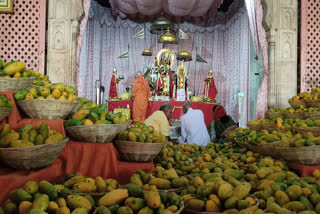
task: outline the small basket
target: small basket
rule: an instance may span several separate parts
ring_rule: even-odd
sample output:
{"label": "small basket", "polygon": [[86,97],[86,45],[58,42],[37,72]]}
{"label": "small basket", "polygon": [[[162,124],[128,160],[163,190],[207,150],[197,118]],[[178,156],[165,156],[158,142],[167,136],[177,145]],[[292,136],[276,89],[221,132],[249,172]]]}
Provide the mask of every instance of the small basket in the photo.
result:
{"label": "small basket", "polygon": [[320,111],[316,111],[318,112],[304,112],[304,117],[305,119],[320,120]]}
{"label": "small basket", "polygon": [[67,136],[74,140],[81,142],[107,143],[112,142],[112,141],[121,131],[125,131],[131,123],[133,121],[127,121],[126,123],[118,124],[108,124],[92,125],[88,125],[74,126],[66,128]]}
{"label": "small basket", "polygon": [[304,165],[316,165],[320,164],[320,146],[306,146],[304,147],[284,148],[279,148],[277,149],[279,152],[282,158],[288,162],[292,163],[296,163]]}
{"label": "small basket", "polygon": [[247,126],[252,130],[261,131],[262,129],[262,125],[260,124],[249,124],[248,122]]}
{"label": "small basket", "polygon": [[234,126],[231,126],[226,129],[225,129],[221,135],[221,137],[225,137],[228,133],[236,129],[237,128],[239,127],[236,125],[232,125]]}
{"label": "small basket", "polygon": [[69,139],[67,138],[57,142],[29,147],[17,148],[0,148],[0,157],[2,161],[12,168],[19,169],[28,169],[26,170],[40,168],[50,165],[59,155],[65,146]]}
{"label": "small basket", "polygon": [[277,130],[279,129],[275,126],[277,125],[271,124],[267,124],[269,125],[263,124],[262,125],[262,130],[268,130],[266,131],[271,132]]}
{"label": "small basket", "polygon": [[303,135],[304,134],[308,132],[311,132],[312,133],[314,137],[316,137],[320,136],[320,127],[297,127],[295,128],[296,132],[297,132]]}
{"label": "small basket", "polygon": [[248,144],[246,143],[241,142],[235,139],[235,141],[234,141],[239,147],[244,148],[248,148]]}
{"label": "small basket", "polygon": [[320,107],[320,100],[319,99],[317,100],[309,100],[305,101],[306,105],[309,107]]}
{"label": "small basket", "polygon": [[280,153],[279,153],[277,148],[281,146],[285,141],[277,141],[275,142],[269,143],[255,146],[250,144],[247,144],[250,150],[256,153],[258,153],[267,156],[271,156],[275,158],[279,157]]}
{"label": "small basket", "polygon": [[64,119],[70,114],[77,104],[77,102],[73,101],[53,100],[33,99],[31,100],[22,100],[17,102],[18,106],[30,117],[32,118],[47,119]]}
{"label": "small basket", "polygon": [[163,143],[145,143],[126,141],[121,141],[117,140],[116,142],[116,146],[121,158],[126,161],[133,162],[149,162],[153,160],[160,152],[162,149],[164,145]]}
{"label": "small basket", "polygon": [[288,119],[304,119],[304,113],[289,113],[285,112],[284,114],[283,112],[283,116]]}
{"label": "small basket", "polygon": [[288,101],[291,106],[294,107],[300,107],[302,105],[306,105],[306,103],[304,101],[300,100],[295,101],[291,99],[288,100],[290,101]]}
{"label": "small basket", "polygon": [[16,92],[20,90],[28,90],[32,88],[33,88],[32,83],[32,82],[36,79],[32,77],[28,78],[10,78],[0,77],[0,92]]}
{"label": "small basket", "polygon": [[281,112],[272,112],[268,111],[267,113],[266,111],[266,116],[265,114],[266,118],[270,119],[275,116],[283,116],[283,113]]}
{"label": "small basket", "polygon": [[13,109],[14,108],[2,108],[1,106],[0,111],[0,122],[10,114]]}

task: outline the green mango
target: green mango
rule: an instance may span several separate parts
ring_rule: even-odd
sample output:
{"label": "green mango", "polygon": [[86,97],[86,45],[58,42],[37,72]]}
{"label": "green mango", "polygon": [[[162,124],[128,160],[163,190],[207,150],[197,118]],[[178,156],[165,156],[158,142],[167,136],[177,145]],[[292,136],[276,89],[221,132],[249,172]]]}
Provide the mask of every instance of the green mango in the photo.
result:
{"label": "green mango", "polygon": [[114,204],[116,205],[109,206],[108,209],[110,210],[111,214],[117,214],[117,212],[120,207],[118,204]]}
{"label": "green mango", "polygon": [[124,185],[123,188],[127,189],[129,194],[129,196],[134,197],[143,197],[144,195],[143,189],[138,186],[138,185],[131,183]]}
{"label": "green mango", "polygon": [[20,101],[25,99],[25,96],[30,92],[27,90],[23,90],[16,92],[14,96],[14,97],[16,101]]}
{"label": "green mango", "polygon": [[101,206],[100,207],[99,206],[95,212],[98,214],[111,214],[111,212],[107,207]]}
{"label": "green mango", "polygon": [[172,193],[168,196],[170,197],[168,198],[170,206],[175,205],[175,206],[179,206],[180,204],[180,198],[176,193]]}

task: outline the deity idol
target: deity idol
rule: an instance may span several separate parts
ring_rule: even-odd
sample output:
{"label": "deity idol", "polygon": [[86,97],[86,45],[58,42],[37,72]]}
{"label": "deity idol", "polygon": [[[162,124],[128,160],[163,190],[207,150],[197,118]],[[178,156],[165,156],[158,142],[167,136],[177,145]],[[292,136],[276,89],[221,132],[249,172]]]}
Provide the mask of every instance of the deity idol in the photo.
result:
{"label": "deity idol", "polygon": [[117,98],[119,95],[119,88],[118,83],[119,85],[119,80],[117,74],[117,70],[115,67],[113,70],[112,80],[111,78],[109,93],[109,98]]}
{"label": "deity idol", "polygon": [[205,81],[206,81],[205,88],[204,87],[203,97],[205,101],[210,102],[215,102],[216,94],[217,96],[217,90],[214,81],[213,74],[212,76],[213,72],[214,71],[210,70],[208,75]]}
{"label": "deity idol", "polygon": [[172,76],[171,69],[173,65],[174,61],[174,57],[173,52],[167,49],[163,49],[161,50],[160,50],[156,59],[155,66],[156,68],[157,66],[158,76],[156,88],[156,94],[160,96],[172,96]]}
{"label": "deity idol", "polygon": [[188,97],[187,88],[187,80],[188,78],[187,73],[187,69],[183,62],[177,68],[176,76],[177,86],[177,91],[183,91],[184,94],[185,92],[186,98]]}

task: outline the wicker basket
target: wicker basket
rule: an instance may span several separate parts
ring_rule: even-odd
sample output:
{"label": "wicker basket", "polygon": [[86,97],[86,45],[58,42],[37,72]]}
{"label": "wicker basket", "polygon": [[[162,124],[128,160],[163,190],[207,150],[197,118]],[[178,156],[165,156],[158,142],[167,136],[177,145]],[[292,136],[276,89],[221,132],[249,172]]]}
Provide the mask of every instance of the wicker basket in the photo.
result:
{"label": "wicker basket", "polygon": [[266,124],[262,124],[262,130],[268,130],[266,131],[271,132],[277,130],[278,130],[276,126],[277,125],[272,124],[271,126],[271,124],[267,125]]}
{"label": "wicker basket", "polygon": [[228,133],[236,129],[237,128],[239,127],[236,125],[232,125],[234,126],[231,126],[226,129],[225,129],[221,135],[221,137],[225,137]]}
{"label": "wicker basket", "polygon": [[291,99],[288,101],[291,106],[294,107],[299,107],[301,105],[306,105],[306,103],[305,102],[301,100],[295,101]]}
{"label": "wicker basket", "polygon": [[306,147],[308,146],[304,147],[286,148],[279,148],[277,149],[279,152],[282,158],[288,162],[292,163],[296,163],[304,165],[315,165],[320,164],[320,146],[312,146]]}
{"label": "wicker basket", "polygon": [[0,77],[0,92],[16,92],[20,90],[24,90],[24,89],[28,90],[32,88],[32,82],[36,79],[32,77],[30,78],[10,78]]}
{"label": "wicker basket", "polygon": [[320,120],[320,112],[318,111],[316,112],[304,112],[304,117],[305,119]]}
{"label": "wicker basket", "polygon": [[289,113],[285,112],[287,113],[283,113],[283,116],[288,119],[304,119],[304,114],[302,113]]}
{"label": "wicker basket", "polygon": [[247,124],[248,127],[252,130],[261,131],[262,129],[262,125],[260,124]]}
{"label": "wicker basket", "polygon": [[239,147],[244,148],[248,148],[248,144],[246,143],[241,142],[235,139],[235,142]]}
{"label": "wicker basket", "polygon": [[259,153],[266,156],[271,156],[275,158],[279,157],[280,154],[278,150],[278,146],[279,148],[283,142],[284,144],[284,141],[276,141],[278,142],[274,142],[260,145],[256,146],[249,144],[247,144],[250,150],[256,153]]}
{"label": "wicker basket", "polygon": [[116,142],[116,146],[121,158],[124,160],[131,162],[147,162],[151,161],[159,154],[162,149],[164,145],[163,143],[143,143],[127,141],[121,141],[117,140]]}
{"label": "wicker basket", "polygon": [[67,137],[66,139],[53,143],[34,146],[30,147],[16,148],[0,148],[0,157],[4,163],[13,168],[20,169],[28,169],[26,170],[40,168],[50,165],[58,156],[61,152],[65,146],[69,139]]}
{"label": "wicker basket", "polygon": [[309,107],[320,107],[320,100],[307,100],[309,101],[305,101],[306,105]]}
{"label": "wicker basket", "polygon": [[0,108],[0,122],[10,114],[10,112],[14,109],[12,108]]}
{"label": "wicker basket", "polygon": [[308,132],[310,132],[314,135],[313,136],[317,137],[320,136],[320,127],[297,127],[295,128],[296,132],[297,132],[303,135],[304,134]]}
{"label": "wicker basket", "polygon": [[266,112],[266,116],[265,114],[266,118],[270,119],[275,116],[283,116],[283,113],[281,112],[268,112],[270,111]]}
{"label": "wicker basket", "polygon": [[74,126],[66,128],[67,135],[72,139],[81,142],[88,142],[103,143],[107,143],[112,142],[112,141],[121,131],[125,131],[131,123],[133,121],[127,121],[126,123],[120,124],[110,124],[92,125],[88,125]]}
{"label": "wicker basket", "polygon": [[173,189],[162,190],[158,189],[158,192],[175,193],[179,193],[186,189],[188,187],[182,187],[178,188],[171,188]]}
{"label": "wicker basket", "polygon": [[28,116],[32,118],[47,119],[64,119],[70,114],[77,104],[77,102],[73,101],[51,100],[35,99],[31,99],[33,100],[26,100],[18,101],[17,103],[18,105]]}

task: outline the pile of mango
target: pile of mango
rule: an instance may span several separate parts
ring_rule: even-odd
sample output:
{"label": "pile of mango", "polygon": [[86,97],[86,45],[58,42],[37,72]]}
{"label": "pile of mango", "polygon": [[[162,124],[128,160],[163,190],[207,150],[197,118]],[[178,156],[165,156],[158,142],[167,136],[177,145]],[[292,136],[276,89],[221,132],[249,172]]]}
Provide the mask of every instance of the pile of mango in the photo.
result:
{"label": "pile of mango", "polygon": [[134,184],[130,183],[131,184],[124,185],[123,189],[119,189],[113,190],[98,200],[98,204],[97,213],[106,214],[131,214],[135,213],[142,214],[150,214],[154,213],[165,214],[171,214],[177,212],[180,208],[181,201],[179,196],[175,193],[169,194],[165,192],[158,192],[157,186],[151,185],[150,190],[145,192],[138,186]]}
{"label": "pile of mango", "polygon": [[65,85],[61,83],[55,83],[53,84],[47,83],[46,86],[41,86],[38,88],[33,88],[29,90],[21,90],[14,94],[16,95],[14,96],[17,101],[24,100],[40,99],[55,100],[73,101],[77,101],[77,90],[74,88],[70,86]]}
{"label": "pile of mango", "polygon": [[78,101],[79,106],[80,106],[78,110],[90,110],[92,108],[97,106],[97,104],[91,100],[86,99],[88,98],[78,97],[77,101]]}
{"label": "pile of mango", "polygon": [[308,132],[302,135],[300,134],[299,133],[290,138],[289,141],[285,142],[282,143],[281,147],[298,147],[311,146],[320,145],[320,137],[314,137],[312,133],[310,132]]}
{"label": "pile of mango", "polygon": [[320,127],[320,120],[317,120],[308,119],[304,120],[295,120],[297,121],[296,126],[297,127]]}
{"label": "pile of mango", "polygon": [[284,132],[288,131],[292,131],[293,130],[293,126],[295,122],[295,120],[293,119],[288,119],[281,116],[275,115],[276,116],[272,116],[272,118],[268,119],[261,119],[253,121],[249,121],[248,124],[259,125],[265,125],[269,126],[272,125],[277,129]]}
{"label": "pile of mango", "polygon": [[86,214],[93,210],[95,203],[91,196],[81,196],[76,194],[76,192],[72,192],[72,194],[65,194],[63,191],[59,190],[59,185],[54,185],[49,182],[44,180],[39,183],[32,181],[27,182],[22,188],[16,189],[10,192],[9,197],[0,208],[0,213],[11,214],[17,213],[22,214],[69,214]]}
{"label": "pile of mango", "polygon": [[15,131],[16,130],[11,130],[11,129],[9,124],[5,124],[0,133],[0,148],[17,147],[29,147],[39,145],[52,143],[60,141],[66,138],[63,135],[56,131],[52,129],[51,130],[47,123],[39,123],[34,127],[30,124],[28,124],[22,127]]}
{"label": "pile of mango", "polygon": [[293,96],[291,99],[295,101],[302,100],[302,101],[317,100],[319,99],[320,91],[320,87],[316,87],[318,88],[313,88],[311,89],[311,93],[305,92],[302,93],[297,95],[298,96]]}
{"label": "pile of mango", "polygon": [[174,168],[171,168],[167,170],[159,166],[157,166],[155,170],[155,174],[154,175],[152,171],[147,173],[141,170],[137,170],[137,172],[131,176],[130,181],[131,183],[135,184],[141,188],[145,191],[149,191],[152,185],[156,186],[159,190],[164,190],[180,188],[187,187],[188,185],[188,179],[184,177],[179,176]]}
{"label": "pile of mango", "polygon": [[[90,102],[84,102],[84,104],[80,107],[78,111],[72,115],[70,119],[67,120],[64,124],[65,127],[77,126],[82,125],[90,125],[97,124],[95,125],[106,124],[119,124],[127,122],[127,120],[126,116],[121,114],[120,112],[115,114],[111,112],[106,112],[106,110],[107,104],[97,106],[89,101]],[[94,106],[95,107],[90,107],[90,106]]]}
{"label": "pile of mango", "polygon": [[137,122],[132,123],[129,128],[125,131],[120,132],[118,136],[118,140],[128,141],[146,143],[162,143],[166,142],[166,138],[163,134],[162,136],[157,130],[156,132],[152,126],[148,126],[143,123]]}
{"label": "pile of mango", "polygon": [[281,113],[285,111],[285,109],[281,108],[271,108],[267,111],[272,112],[280,112]]}
{"label": "pile of mango", "polygon": [[119,185],[117,181],[113,179],[104,179],[100,176],[97,176],[95,179],[90,177],[86,177],[80,174],[71,174],[66,177],[64,182],[61,184],[56,186],[56,188],[60,191],[64,191],[65,193],[72,192],[71,190],[73,190],[77,192],[86,193],[104,193],[109,192],[119,187]]}
{"label": "pile of mango", "polygon": [[13,108],[13,102],[9,100],[8,99],[7,97],[0,95],[0,108]]}
{"label": "pile of mango", "polygon": [[[295,174],[289,171],[279,171],[275,168],[267,167],[257,171],[256,174],[248,174],[245,176],[253,182],[258,184],[258,191],[255,192],[254,195],[259,198],[259,204],[260,208],[264,209],[268,212],[285,214],[304,213],[311,214],[320,213],[320,193],[319,195],[320,181],[315,177],[306,177],[300,178]],[[315,174],[319,177],[319,171]]]}

